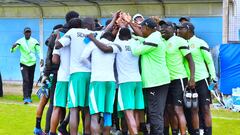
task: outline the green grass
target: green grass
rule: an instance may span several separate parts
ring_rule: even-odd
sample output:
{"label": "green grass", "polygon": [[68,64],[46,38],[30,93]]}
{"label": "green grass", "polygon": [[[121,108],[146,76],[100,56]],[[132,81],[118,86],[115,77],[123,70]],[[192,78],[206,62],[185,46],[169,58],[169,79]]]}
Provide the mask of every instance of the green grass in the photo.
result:
{"label": "green grass", "polygon": [[[35,119],[36,107],[38,102],[38,98],[35,96],[33,96],[33,104],[29,105],[23,105],[22,97],[19,95],[13,95],[7,94],[9,95],[4,95],[4,97],[0,99],[0,135],[32,135],[33,133],[33,129],[35,125]],[[240,113],[227,111],[228,110],[223,110],[219,109],[221,110],[212,110],[213,120],[213,135],[240,135],[240,130],[239,132],[238,128],[240,124]],[[42,127],[44,127],[45,121],[45,115],[43,117],[42,123]],[[79,131],[81,131],[81,124],[80,127]],[[46,108],[44,114],[46,113]]]}

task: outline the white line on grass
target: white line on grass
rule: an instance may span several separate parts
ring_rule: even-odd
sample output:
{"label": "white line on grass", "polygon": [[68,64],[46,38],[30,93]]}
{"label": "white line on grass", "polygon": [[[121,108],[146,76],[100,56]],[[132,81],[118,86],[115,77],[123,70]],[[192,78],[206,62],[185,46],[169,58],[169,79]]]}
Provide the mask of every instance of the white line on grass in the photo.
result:
{"label": "white line on grass", "polygon": [[37,104],[31,104],[33,103],[29,104],[25,104],[18,102],[12,102],[0,101],[0,104],[6,104],[13,105],[17,105],[28,106],[37,107]]}

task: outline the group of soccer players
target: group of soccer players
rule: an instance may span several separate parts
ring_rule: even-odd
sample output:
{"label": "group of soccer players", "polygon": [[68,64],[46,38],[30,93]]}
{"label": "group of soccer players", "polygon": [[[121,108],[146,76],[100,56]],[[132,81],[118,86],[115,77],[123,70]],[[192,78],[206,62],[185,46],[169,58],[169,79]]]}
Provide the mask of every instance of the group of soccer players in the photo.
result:
{"label": "group of soccer players", "polygon": [[[189,18],[183,17],[179,19],[180,23],[177,25],[171,22],[154,17],[144,19],[143,15],[137,14],[132,17],[126,13],[119,11],[114,13],[112,18],[108,25],[101,30],[96,31],[95,26],[94,19],[90,18],[72,18],[67,24],[68,30],[64,32],[62,27],[57,28],[53,33],[55,36],[52,57],[52,63],[59,64],[57,76],[57,80],[53,102],[54,109],[51,118],[51,123],[49,135],[55,135],[59,121],[64,124],[65,111],[65,107],[70,109],[69,119],[70,135],[78,135],[79,117],[79,113],[81,110],[83,125],[83,134],[87,135],[110,134],[110,130],[112,125],[112,114],[114,110],[114,101],[117,100],[117,109],[119,117],[124,117],[128,130],[127,134],[135,135],[141,133],[155,135],[169,135],[169,125],[173,135],[181,134],[186,135],[188,131],[192,135],[200,135],[200,128],[204,129],[204,135],[212,135],[212,130],[211,115],[210,111],[211,97],[208,87],[209,81],[216,81],[215,71],[213,61],[207,43],[194,35],[194,27]],[[146,127],[146,123],[150,124],[150,133]],[[39,128],[39,124],[35,127]]]}

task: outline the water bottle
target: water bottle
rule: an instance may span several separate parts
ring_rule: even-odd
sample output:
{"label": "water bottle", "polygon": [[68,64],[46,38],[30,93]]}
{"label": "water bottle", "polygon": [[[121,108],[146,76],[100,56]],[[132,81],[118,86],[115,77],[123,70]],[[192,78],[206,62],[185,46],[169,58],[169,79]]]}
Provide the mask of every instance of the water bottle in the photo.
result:
{"label": "water bottle", "polygon": [[214,90],[214,88],[216,84],[214,81],[211,81],[211,82],[208,87],[208,88],[210,91]]}

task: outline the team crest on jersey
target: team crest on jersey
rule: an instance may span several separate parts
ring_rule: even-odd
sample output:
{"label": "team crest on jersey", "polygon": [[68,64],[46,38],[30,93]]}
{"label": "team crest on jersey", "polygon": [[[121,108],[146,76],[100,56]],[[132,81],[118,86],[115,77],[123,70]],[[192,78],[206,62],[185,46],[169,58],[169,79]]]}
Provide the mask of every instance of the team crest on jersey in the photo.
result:
{"label": "team crest on jersey", "polygon": [[77,37],[85,37],[85,34],[80,32],[77,32]]}
{"label": "team crest on jersey", "polygon": [[172,44],[170,42],[168,45],[168,48],[172,48]]}
{"label": "team crest on jersey", "polygon": [[192,44],[191,43],[190,48],[195,48],[195,46],[196,45]]}
{"label": "team crest on jersey", "polygon": [[125,46],[125,50],[127,51],[131,51],[131,50],[130,46]]}

